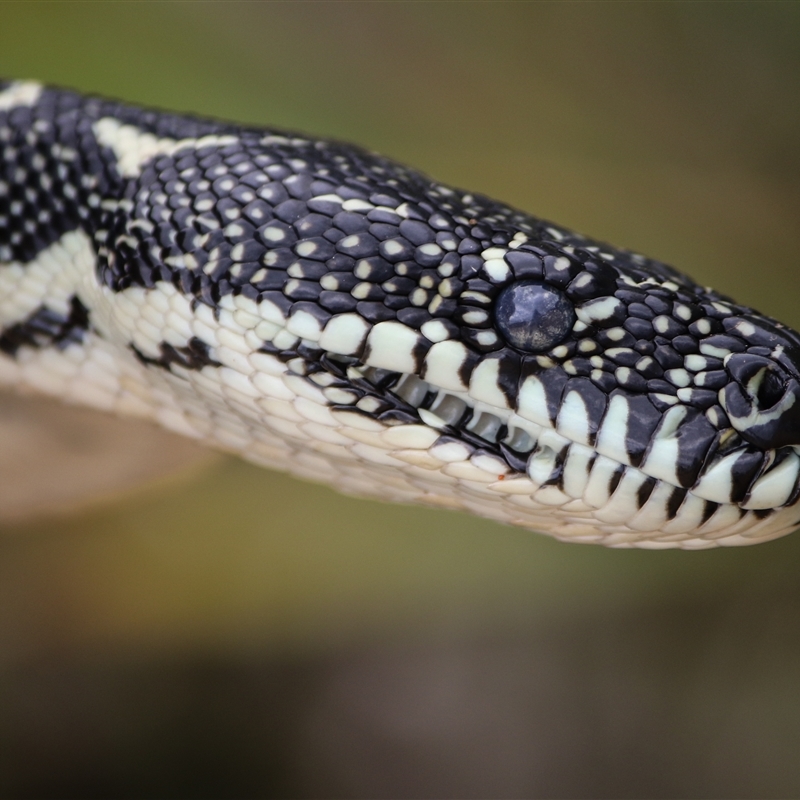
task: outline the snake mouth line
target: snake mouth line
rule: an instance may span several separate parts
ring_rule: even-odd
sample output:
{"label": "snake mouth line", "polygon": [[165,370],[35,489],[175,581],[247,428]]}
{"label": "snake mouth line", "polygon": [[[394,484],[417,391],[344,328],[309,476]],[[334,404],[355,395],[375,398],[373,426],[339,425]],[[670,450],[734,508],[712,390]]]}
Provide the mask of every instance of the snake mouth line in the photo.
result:
{"label": "snake mouth line", "polygon": [[[528,457],[537,445],[535,435],[521,427],[508,423],[512,412],[495,409],[489,410],[484,404],[478,403],[466,393],[458,393],[438,387],[414,374],[391,372],[370,367],[351,368],[351,375],[357,373],[367,382],[397,398],[401,404],[413,410],[421,422],[430,427],[441,431],[442,435],[456,437],[477,448],[488,449],[504,456],[512,470],[525,473]],[[538,429],[538,425],[530,423],[531,428]]]}
{"label": "snake mouth line", "polygon": [[[567,504],[572,501],[575,510],[582,510],[590,478],[594,475],[591,506],[606,505],[626,474],[642,476],[636,494],[638,509],[644,505],[657,483],[656,479],[624,464],[599,454],[591,448],[566,438],[554,430],[525,419],[512,410],[497,409],[475,400],[466,394],[443,389],[412,374],[390,372],[369,367],[351,367],[348,374],[353,378],[357,375],[386,394],[395,397],[424,424],[440,432],[439,447],[446,445],[456,452],[455,445],[460,445],[465,454],[493,455],[506,464],[511,478],[514,474],[529,478],[534,489],[552,488],[550,500],[556,500],[556,490]],[[669,485],[682,499],[687,490]],[[358,405],[366,411],[370,407],[361,400]],[[673,499],[674,513],[680,505]]]}
{"label": "snake mouth line", "polygon": [[[506,464],[510,474],[529,478],[535,491],[541,495],[543,490],[553,504],[571,504],[577,511],[585,507],[604,508],[599,518],[636,524],[635,516],[643,516],[639,523],[646,527],[654,522],[652,513],[630,515],[631,509],[642,513],[652,496],[657,495],[666,521],[676,517],[689,496],[700,502],[701,523],[708,521],[720,506],[730,506],[742,515],[751,510],[761,518],[780,506],[792,505],[800,494],[800,458],[794,448],[785,448],[764,458],[758,467],[742,474],[749,455],[748,448],[733,446],[724,438],[692,487],[683,487],[648,472],[645,465],[641,469],[599,452],[591,447],[571,439],[556,430],[526,419],[514,410],[496,409],[467,395],[443,389],[413,374],[392,372],[367,366],[350,366],[347,374],[381,391],[383,396],[395,398],[399,407],[415,415],[420,422],[440,432],[439,445],[459,443],[467,456],[473,453],[495,456]],[[365,397],[356,404],[364,411],[370,412],[370,397]],[[668,441],[669,431],[663,430],[661,442]]]}

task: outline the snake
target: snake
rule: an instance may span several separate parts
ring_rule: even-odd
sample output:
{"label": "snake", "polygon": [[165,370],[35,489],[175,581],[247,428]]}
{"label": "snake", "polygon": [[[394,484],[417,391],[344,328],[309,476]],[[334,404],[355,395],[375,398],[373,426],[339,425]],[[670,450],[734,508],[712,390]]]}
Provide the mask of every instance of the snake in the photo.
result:
{"label": "snake", "polygon": [[[354,495],[466,512],[570,541],[620,547],[697,549],[762,542],[784,535],[800,525],[800,334],[655,260],[604,244],[476,193],[459,190],[358,146],[301,134],[153,110],[29,81],[4,80],[0,93],[0,385],[151,422],[256,463]],[[456,528],[461,517],[444,516]]]}

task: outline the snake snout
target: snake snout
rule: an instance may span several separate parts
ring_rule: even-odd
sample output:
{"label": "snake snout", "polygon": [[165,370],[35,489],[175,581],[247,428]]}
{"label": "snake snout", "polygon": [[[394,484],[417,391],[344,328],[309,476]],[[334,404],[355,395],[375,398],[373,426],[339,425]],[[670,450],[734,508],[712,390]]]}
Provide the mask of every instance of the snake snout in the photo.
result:
{"label": "snake snout", "polygon": [[726,357],[725,367],[732,381],[720,391],[720,401],[730,419],[732,425],[746,441],[762,449],[772,449],[790,445],[800,445],[800,384],[796,370],[789,370],[786,365],[766,357],[748,353],[736,353]]}

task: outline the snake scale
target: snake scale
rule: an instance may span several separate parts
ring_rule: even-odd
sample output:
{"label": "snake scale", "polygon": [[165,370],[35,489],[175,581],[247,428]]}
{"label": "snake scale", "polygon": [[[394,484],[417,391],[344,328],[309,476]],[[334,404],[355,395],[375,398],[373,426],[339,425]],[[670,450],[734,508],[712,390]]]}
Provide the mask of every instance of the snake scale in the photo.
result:
{"label": "snake scale", "polygon": [[484,197],[447,187],[390,160],[347,144],[150,110],[23,81],[0,82],[0,383],[124,415],[139,416],[252,461],[359,495],[459,509],[576,542],[595,542],[617,547],[694,548],[755,543],[783,535],[800,524],[800,334],[695,282],[662,263],[597,242]]}

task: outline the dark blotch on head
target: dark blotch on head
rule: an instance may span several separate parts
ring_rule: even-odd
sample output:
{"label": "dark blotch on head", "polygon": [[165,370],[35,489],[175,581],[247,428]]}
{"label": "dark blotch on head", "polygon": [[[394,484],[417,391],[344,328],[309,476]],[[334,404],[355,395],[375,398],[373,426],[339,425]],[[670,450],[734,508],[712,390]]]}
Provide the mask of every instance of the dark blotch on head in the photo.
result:
{"label": "dark blotch on head", "polygon": [[550,349],[560,343],[572,328],[575,318],[573,305],[562,292],[544,284],[532,281],[525,281],[509,285],[499,293],[495,307],[495,318],[499,330],[508,343],[520,350],[527,352],[542,352]]}

